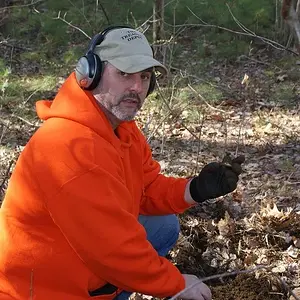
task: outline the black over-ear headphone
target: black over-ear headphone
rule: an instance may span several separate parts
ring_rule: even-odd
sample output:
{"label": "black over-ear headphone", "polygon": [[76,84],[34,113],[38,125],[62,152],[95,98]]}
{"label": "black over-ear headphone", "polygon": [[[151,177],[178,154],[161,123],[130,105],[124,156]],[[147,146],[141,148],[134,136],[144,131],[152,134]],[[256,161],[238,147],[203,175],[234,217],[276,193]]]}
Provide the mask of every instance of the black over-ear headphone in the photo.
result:
{"label": "black over-ear headphone", "polygon": [[[101,43],[105,39],[105,35],[110,31],[116,29],[122,28],[126,28],[133,29],[132,27],[126,26],[109,26],[100,33],[94,36],[91,41],[88,47],[86,54],[79,59],[76,66],[75,70],[75,74],[77,82],[80,87],[85,90],[92,90],[96,88],[100,81],[103,70],[103,63],[98,55],[94,53],[95,47]],[[155,87],[156,79],[154,70],[151,75],[150,83],[148,91],[147,96],[152,93]]]}

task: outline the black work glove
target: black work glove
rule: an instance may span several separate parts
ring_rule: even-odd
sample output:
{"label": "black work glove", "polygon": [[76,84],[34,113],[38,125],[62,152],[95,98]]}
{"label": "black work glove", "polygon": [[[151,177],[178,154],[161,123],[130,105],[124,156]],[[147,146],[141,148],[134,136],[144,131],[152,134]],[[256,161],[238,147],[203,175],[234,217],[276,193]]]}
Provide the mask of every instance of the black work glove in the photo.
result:
{"label": "black work glove", "polygon": [[245,161],[245,157],[242,155],[235,158],[231,160],[230,156],[227,155],[221,163],[215,162],[210,163],[204,166],[199,175],[192,179],[190,186],[190,190],[191,196],[195,202],[202,202],[209,199],[213,199],[227,194],[235,190],[237,186],[238,178],[242,171],[241,164]]}

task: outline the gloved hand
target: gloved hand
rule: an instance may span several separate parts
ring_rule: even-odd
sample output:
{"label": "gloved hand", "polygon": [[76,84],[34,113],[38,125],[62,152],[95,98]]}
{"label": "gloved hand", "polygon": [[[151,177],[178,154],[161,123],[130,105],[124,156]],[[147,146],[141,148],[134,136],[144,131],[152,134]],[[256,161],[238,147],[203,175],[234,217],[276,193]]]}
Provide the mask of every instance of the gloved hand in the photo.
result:
{"label": "gloved hand", "polygon": [[230,156],[227,155],[221,163],[215,162],[210,163],[205,166],[201,171],[199,175],[192,179],[190,186],[190,194],[194,201],[198,202],[202,202],[209,199],[213,199],[227,194],[235,190],[237,186],[238,178],[242,171],[241,164],[245,161],[245,157],[242,155],[235,158],[231,160]]}
{"label": "gloved hand", "polygon": [[183,276],[185,280],[185,288],[189,288],[181,294],[178,298],[180,299],[195,300],[210,300],[212,299],[212,295],[210,290],[208,286],[202,282],[199,278],[194,275],[187,274],[183,274]]}

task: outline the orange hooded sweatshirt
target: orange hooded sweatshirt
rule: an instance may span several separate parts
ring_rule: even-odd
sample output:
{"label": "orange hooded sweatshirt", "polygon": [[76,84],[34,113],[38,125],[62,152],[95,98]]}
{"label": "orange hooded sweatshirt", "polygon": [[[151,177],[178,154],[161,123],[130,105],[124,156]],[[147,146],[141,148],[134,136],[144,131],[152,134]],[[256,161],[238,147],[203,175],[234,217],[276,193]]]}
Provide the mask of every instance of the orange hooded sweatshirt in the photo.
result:
{"label": "orange hooded sweatshirt", "polygon": [[144,137],[134,122],[123,122],[117,129],[115,134],[109,122],[90,93],[79,89],[73,72],[63,85],[53,101],[37,101],[37,112],[39,117],[45,121],[29,141],[19,158],[11,178],[5,198],[0,211],[0,299],[57,300],[112,299],[117,293],[92,297],[89,293],[109,283],[118,287],[118,293],[122,290],[135,291],[160,297],[172,296],[184,288],[184,279],[175,266],[166,259],[158,255],[146,238],[146,232],[137,219],[139,214],[157,215],[162,214],[181,213],[190,206],[184,201],[184,192],[187,180],[166,177],[161,174],[159,164],[152,159],[151,152]]}

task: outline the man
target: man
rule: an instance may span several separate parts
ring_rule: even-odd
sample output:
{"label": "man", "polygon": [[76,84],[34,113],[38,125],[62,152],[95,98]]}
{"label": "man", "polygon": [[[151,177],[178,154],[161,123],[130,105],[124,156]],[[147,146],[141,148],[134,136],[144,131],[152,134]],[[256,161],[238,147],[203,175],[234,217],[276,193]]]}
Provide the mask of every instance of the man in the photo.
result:
{"label": "man", "polygon": [[162,176],[158,162],[153,159],[145,138],[135,124],[134,117],[142,106],[146,97],[154,88],[154,68],[166,73],[166,68],[153,58],[152,50],[143,34],[133,29],[122,27],[114,27],[93,38],[87,54],[80,59],[76,68],[63,85],[53,101],[38,101],[37,112],[44,123],[31,138],[19,158],[11,178],[0,213],[0,299],[70,300],[99,299],[126,299],[134,291],[158,297],[170,297],[188,287],[180,297],[184,299],[207,300],[211,299],[210,289],[195,276],[181,273],[164,257],[176,242],[179,230],[178,220],[175,216],[197,203],[229,193],[236,188],[242,160],[234,159],[232,166],[219,163],[211,163],[204,167],[200,174],[191,180]]}

